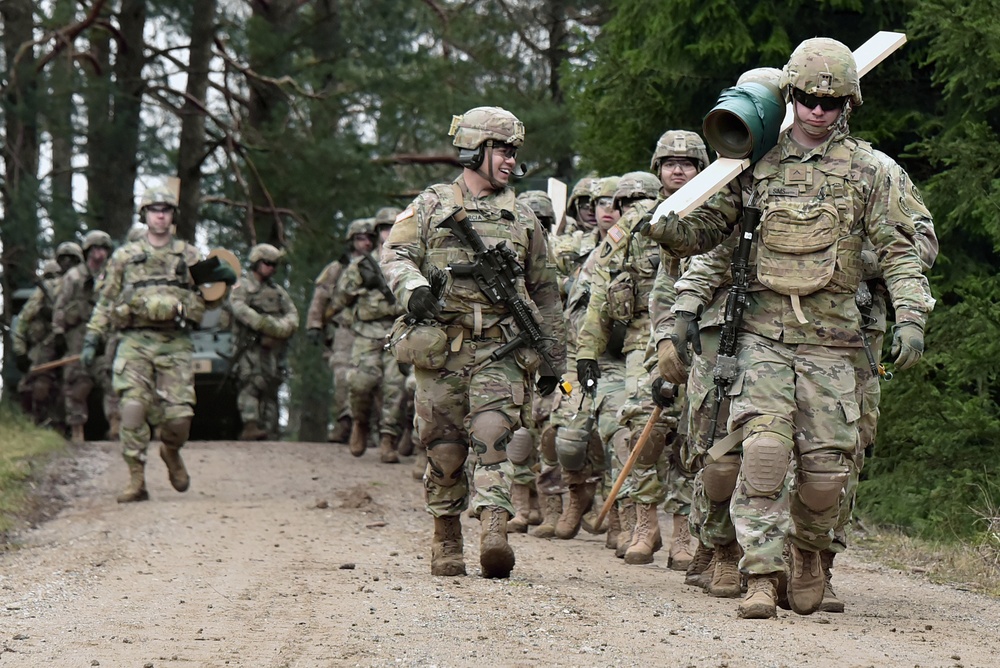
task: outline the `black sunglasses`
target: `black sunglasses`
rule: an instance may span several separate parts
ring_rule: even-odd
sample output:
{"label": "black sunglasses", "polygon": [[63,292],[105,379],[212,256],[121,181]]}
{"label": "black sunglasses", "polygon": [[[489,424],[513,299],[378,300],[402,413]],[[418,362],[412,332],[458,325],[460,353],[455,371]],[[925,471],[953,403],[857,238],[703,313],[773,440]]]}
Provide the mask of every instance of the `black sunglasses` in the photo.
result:
{"label": "black sunglasses", "polygon": [[276,267],[277,263],[273,261],[267,260],[260,260],[261,263],[270,267]]}
{"label": "black sunglasses", "polygon": [[150,211],[156,213],[163,213],[172,212],[174,209],[174,207],[170,205],[151,205],[146,208]]}
{"label": "black sunglasses", "polygon": [[843,109],[847,97],[820,97],[808,94],[796,88],[791,91],[793,99],[809,109],[814,109],[817,105],[824,111],[830,111]]}

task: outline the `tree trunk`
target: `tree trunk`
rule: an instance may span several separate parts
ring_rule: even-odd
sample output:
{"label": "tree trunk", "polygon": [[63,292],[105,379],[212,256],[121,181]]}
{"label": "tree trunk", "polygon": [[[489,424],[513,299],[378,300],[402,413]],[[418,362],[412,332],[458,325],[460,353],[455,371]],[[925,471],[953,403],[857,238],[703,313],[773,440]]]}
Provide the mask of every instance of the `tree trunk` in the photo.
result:
{"label": "tree trunk", "polygon": [[[53,236],[56,243],[73,238],[80,229],[80,221],[73,204],[73,151],[75,131],[73,121],[73,95],[76,88],[75,67],[71,57],[71,51],[67,49],[48,66],[49,100],[44,109],[47,129],[51,137],[52,147],[51,194],[48,211],[53,227]],[[56,0],[53,12],[53,24],[57,26],[69,25],[75,17],[75,0]]]}
{"label": "tree trunk", "polygon": [[[89,37],[93,62],[89,63],[85,84],[85,96],[87,119],[87,167],[86,171],[88,188],[87,205],[85,215],[88,229],[104,229],[109,216],[110,197],[109,192],[115,185],[105,178],[115,154],[112,129],[111,82],[111,33],[100,28],[90,31]],[[110,10],[106,4],[103,13],[104,18],[110,18]]]}
{"label": "tree trunk", "polygon": [[205,116],[192,99],[205,106],[212,42],[215,31],[216,0],[202,0],[195,3],[191,29],[187,86],[186,91],[188,98],[181,109],[181,129],[178,162],[178,174],[180,182],[179,212],[177,226],[177,235],[193,242],[199,214],[200,195],[205,145]]}

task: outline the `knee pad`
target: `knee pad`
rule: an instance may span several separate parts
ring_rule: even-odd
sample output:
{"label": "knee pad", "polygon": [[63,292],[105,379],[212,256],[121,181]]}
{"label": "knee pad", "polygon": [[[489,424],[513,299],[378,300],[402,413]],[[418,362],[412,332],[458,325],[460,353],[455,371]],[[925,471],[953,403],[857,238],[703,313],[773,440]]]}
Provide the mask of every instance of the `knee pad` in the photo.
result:
{"label": "knee pad", "polygon": [[585,467],[587,460],[587,455],[590,437],[590,433],[582,429],[574,429],[563,426],[558,428],[555,438],[555,447],[559,464],[567,471],[580,471]]}
{"label": "knee pad", "polygon": [[778,493],[782,488],[787,471],[793,444],[791,426],[785,421],[768,416],[751,419],[743,428],[744,437],[742,471],[750,496],[772,496]]}
{"label": "knee pad", "polygon": [[702,470],[702,483],[706,496],[713,502],[721,502],[730,499],[737,485],[737,479],[740,468],[740,459],[738,455],[726,455],[718,461],[708,463]]}
{"label": "knee pad", "polygon": [[[651,431],[642,453],[636,460],[637,465],[644,468],[650,468],[656,465],[660,458],[666,445],[666,440],[670,433],[667,425],[661,424],[656,424]],[[630,436],[630,444],[633,449],[638,443],[642,431],[638,430]]]}
{"label": "knee pad", "polygon": [[444,487],[454,486],[464,474],[464,465],[467,454],[467,448],[464,444],[452,442],[438,441],[428,446],[426,451],[430,472],[428,477],[433,482]]}
{"label": "knee pad", "polygon": [[839,502],[840,496],[849,478],[850,467],[844,454],[839,452],[817,452],[801,456],[796,475],[797,479],[797,494],[801,502],[812,511],[820,512],[832,508]]}
{"label": "knee pad", "polygon": [[160,427],[160,438],[165,445],[171,448],[180,448],[187,442],[189,435],[191,423],[191,417],[185,418],[174,418],[163,423]]}
{"label": "knee pad", "polygon": [[146,423],[146,410],[143,403],[135,400],[123,400],[120,406],[121,420],[121,428],[128,429],[138,429]]}
{"label": "knee pad", "polygon": [[512,436],[511,425],[505,415],[497,411],[488,411],[476,415],[472,418],[469,430],[469,435],[473,449],[477,455],[480,465],[486,465],[497,464],[507,460],[506,447]]}
{"label": "knee pad", "polygon": [[557,461],[556,436],[558,428],[552,425],[547,425],[543,430],[540,438],[539,449],[542,460],[548,463],[553,463]]}
{"label": "knee pad", "polygon": [[507,447],[507,452],[508,458],[514,465],[523,465],[529,463],[534,452],[534,439],[528,429],[522,427],[514,432]]}

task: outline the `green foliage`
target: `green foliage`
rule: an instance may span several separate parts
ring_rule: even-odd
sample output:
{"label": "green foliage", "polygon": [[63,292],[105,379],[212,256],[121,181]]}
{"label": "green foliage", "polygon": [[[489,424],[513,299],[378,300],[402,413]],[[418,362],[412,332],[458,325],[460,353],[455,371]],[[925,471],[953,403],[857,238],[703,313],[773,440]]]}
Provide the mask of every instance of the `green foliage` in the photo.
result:
{"label": "green foliage", "polygon": [[27,488],[33,475],[49,456],[65,448],[67,442],[53,431],[36,427],[22,414],[8,403],[0,403],[0,489],[0,534],[12,528],[26,509]]}

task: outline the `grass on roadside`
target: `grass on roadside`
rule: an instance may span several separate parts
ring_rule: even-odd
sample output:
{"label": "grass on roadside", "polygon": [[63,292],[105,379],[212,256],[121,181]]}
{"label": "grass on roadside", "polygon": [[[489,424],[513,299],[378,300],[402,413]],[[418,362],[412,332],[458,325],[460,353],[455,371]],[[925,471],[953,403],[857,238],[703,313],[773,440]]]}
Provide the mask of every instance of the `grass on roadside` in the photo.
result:
{"label": "grass on roadside", "polygon": [[66,448],[66,441],[55,432],[37,427],[17,409],[6,404],[0,404],[0,535],[15,527],[19,518],[23,517],[28,506],[30,486],[33,474],[43,466],[52,454],[62,451]]}

